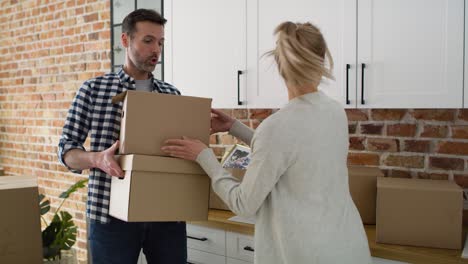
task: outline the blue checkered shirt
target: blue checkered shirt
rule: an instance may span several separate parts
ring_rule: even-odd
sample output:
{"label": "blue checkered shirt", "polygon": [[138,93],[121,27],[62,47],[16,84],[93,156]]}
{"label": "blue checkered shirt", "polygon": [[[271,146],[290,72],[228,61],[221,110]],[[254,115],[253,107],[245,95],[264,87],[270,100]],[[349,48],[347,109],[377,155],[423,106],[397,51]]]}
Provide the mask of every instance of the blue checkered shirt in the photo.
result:
{"label": "blue checkered shirt", "polygon": [[[90,152],[96,152],[103,151],[110,147],[119,138],[122,108],[123,103],[111,104],[112,97],[127,90],[135,90],[135,81],[121,69],[118,73],[111,73],[86,81],[79,89],[70,107],[63,130],[58,147],[58,156],[61,163],[73,172],[78,173],[82,171],[70,169],[64,162],[64,154],[71,149],[80,149],[85,150],[83,145],[89,133],[90,136]],[[109,209],[111,176],[99,169],[94,168],[90,170],[88,186],[87,217],[93,220],[105,223],[109,221],[108,211]],[[153,83],[153,92],[180,95],[180,92],[172,85],[156,79],[151,76]]]}

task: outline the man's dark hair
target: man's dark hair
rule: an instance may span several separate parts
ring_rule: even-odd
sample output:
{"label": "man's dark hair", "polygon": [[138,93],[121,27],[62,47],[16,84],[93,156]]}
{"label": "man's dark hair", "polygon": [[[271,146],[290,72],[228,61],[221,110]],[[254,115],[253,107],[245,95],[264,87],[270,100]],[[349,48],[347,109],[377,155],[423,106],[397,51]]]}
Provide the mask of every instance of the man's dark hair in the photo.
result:
{"label": "man's dark hair", "polygon": [[151,9],[137,9],[127,15],[124,19],[122,25],[122,32],[125,33],[131,37],[134,35],[132,34],[136,32],[136,26],[137,22],[141,22],[146,21],[154,23],[160,25],[164,26],[167,20],[164,18],[157,12]]}

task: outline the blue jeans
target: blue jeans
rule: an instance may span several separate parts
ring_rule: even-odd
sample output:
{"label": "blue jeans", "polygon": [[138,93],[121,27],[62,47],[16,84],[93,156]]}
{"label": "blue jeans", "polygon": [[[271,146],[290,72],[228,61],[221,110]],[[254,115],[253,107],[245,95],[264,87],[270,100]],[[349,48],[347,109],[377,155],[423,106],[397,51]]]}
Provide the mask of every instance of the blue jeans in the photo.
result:
{"label": "blue jeans", "polygon": [[104,224],[90,220],[88,238],[90,245],[92,264],[132,264],[137,263],[141,248],[149,264],[187,264],[187,249],[186,226],[185,222],[125,222],[111,217],[110,223]]}

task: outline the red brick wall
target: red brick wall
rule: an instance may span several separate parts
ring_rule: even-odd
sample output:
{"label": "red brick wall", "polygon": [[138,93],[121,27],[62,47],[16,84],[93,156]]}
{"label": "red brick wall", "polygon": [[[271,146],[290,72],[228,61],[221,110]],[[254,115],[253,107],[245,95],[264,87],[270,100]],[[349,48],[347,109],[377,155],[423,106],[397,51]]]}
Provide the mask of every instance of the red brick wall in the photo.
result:
{"label": "red brick wall", "polygon": [[[0,0],[0,166],[4,167],[6,175],[34,175],[38,177],[41,192],[52,198],[53,205],[57,206],[59,201],[55,198],[70,185],[86,175],[76,175],[65,171],[56,158],[57,144],[68,108],[73,97],[82,81],[108,71],[110,67],[109,51],[110,47],[110,1],[86,0],[75,0],[69,1],[55,0],[32,1]],[[85,213],[86,189],[71,198],[71,202],[66,205],[80,228],[77,245],[79,258],[84,264],[86,257]]]}
{"label": "red brick wall", "polygon": [[[371,109],[346,109],[349,122],[350,148],[348,159],[348,164],[378,167],[382,169],[387,177],[397,177],[454,180],[462,186],[468,189],[468,109]],[[254,128],[273,111],[269,109],[248,110],[223,110],[228,114],[241,120],[246,124]],[[222,156],[226,148],[238,142],[235,138],[227,134],[220,134],[211,136],[211,144],[218,156]]]}
{"label": "red brick wall", "polygon": [[[41,192],[52,198],[52,204],[58,205],[57,196],[70,185],[88,174],[78,175],[67,172],[57,161],[56,155],[57,145],[67,110],[76,91],[83,81],[106,72],[110,69],[109,49],[110,45],[110,1],[84,0],[62,1],[28,1],[0,0],[0,164],[8,175],[38,175]],[[390,177],[414,177],[436,179],[453,179],[468,189],[468,110],[378,110],[347,110],[349,120],[350,140],[349,163],[380,167]],[[71,198],[65,207],[74,215],[75,221],[80,228],[76,247],[81,264],[86,262],[85,206],[86,189]],[[273,111],[264,109],[246,110],[225,110],[254,128]],[[219,157],[226,149],[237,141],[229,135],[220,134],[211,137],[211,144]]]}

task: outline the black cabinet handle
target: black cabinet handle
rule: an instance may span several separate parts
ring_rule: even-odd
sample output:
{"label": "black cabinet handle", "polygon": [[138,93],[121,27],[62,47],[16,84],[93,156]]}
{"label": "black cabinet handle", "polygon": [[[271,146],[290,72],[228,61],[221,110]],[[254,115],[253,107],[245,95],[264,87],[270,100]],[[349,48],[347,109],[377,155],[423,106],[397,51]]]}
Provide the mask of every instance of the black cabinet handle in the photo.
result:
{"label": "black cabinet handle", "polygon": [[209,239],[204,237],[200,238],[191,236],[187,235],[187,238],[200,241],[206,241]]}
{"label": "black cabinet handle", "polygon": [[238,103],[236,104],[241,105],[243,105],[243,103],[240,99],[240,75],[244,74],[243,73],[243,71],[239,70],[237,72],[237,97]]}
{"label": "black cabinet handle", "polygon": [[187,264],[195,264],[195,263],[187,261]]}
{"label": "black cabinet handle", "polygon": [[243,248],[244,250],[254,252],[254,249],[252,248],[253,247],[247,246]]}
{"label": "black cabinet handle", "polygon": [[361,75],[362,73],[361,80],[361,104],[363,105],[365,104],[364,95],[364,74],[366,66],[366,64],[364,63],[362,63],[362,68]]}
{"label": "black cabinet handle", "polygon": [[346,104],[348,105],[350,104],[349,95],[349,74],[350,64],[346,64]]}

